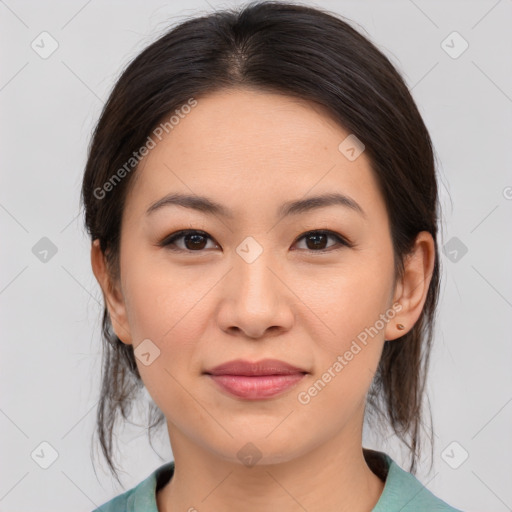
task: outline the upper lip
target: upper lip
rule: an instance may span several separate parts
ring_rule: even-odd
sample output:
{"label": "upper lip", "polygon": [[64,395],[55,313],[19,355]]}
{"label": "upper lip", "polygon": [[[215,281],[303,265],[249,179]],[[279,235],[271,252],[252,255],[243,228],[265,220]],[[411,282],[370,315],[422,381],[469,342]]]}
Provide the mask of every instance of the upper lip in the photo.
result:
{"label": "upper lip", "polygon": [[300,373],[308,373],[307,371],[280,360],[272,359],[266,359],[254,362],[238,359],[221,364],[205,372],[212,375],[232,375],[251,376],[274,375],[286,375]]}

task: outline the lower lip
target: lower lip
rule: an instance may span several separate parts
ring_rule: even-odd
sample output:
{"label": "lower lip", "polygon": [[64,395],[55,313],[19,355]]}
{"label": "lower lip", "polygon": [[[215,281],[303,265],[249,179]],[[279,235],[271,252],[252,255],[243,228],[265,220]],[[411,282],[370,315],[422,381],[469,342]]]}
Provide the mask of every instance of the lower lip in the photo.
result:
{"label": "lower lip", "polygon": [[280,394],[292,387],[302,380],[305,374],[301,373],[294,373],[296,374],[278,375],[248,376],[232,375],[209,375],[223,390],[237,397],[251,400],[255,400],[269,398]]}

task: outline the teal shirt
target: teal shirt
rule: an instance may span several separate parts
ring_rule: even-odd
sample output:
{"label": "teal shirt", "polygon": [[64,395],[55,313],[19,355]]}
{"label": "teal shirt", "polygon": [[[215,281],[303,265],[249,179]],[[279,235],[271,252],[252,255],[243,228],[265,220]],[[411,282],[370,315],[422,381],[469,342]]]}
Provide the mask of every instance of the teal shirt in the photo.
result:
{"label": "teal shirt", "polygon": [[[365,449],[366,454],[370,453],[374,462],[380,459],[380,464],[388,470],[383,491],[372,512],[460,512],[435,496],[418,481],[414,475],[403,470],[386,453]],[[114,498],[92,512],[159,512],[156,503],[156,491],[167,484],[174,472],[174,460],[161,466],[135,487]],[[368,462],[373,472],[372,463]]]}

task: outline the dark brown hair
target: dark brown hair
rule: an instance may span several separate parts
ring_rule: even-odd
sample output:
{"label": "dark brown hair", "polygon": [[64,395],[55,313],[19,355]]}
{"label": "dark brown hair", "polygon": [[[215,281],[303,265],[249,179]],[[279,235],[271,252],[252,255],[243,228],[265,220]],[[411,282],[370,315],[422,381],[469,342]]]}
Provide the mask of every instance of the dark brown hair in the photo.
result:
{"label": "dark brown hair", "polygon": [[[323,106],[343,128],[356,135],[364,144],[389,214],[395,262],[395,278],[403,276],[404,259],[411,251],[416,235],[422,230],[430,232],[436,243],[436,259],[425,305],[417,323],[399,340],[385,342],[381,359],[366,402],[393,430],[411,452],[410,472],[414,473],[421,446],[422,406],[439,290],[440,271],[437,243],[437,224],[439,205],[433,147],[429,134],[415,103],[400,74],[380,50],[339,16],[327,11],[294,3],[265,1],[251,3],[240,9],[223,10],[189,19],[170,30],[140,53],[123,71],[104,107],[90,143],[81,192],[81,202],[85,207],[85,223],[92,240],[99,239],[112,279],[119,279],[119,247],[122,212],[129,187],[134,185],[135,165],[107,190],[105,185],[130,159],[134,151],[140,148],[160,122],[189,101],[223,88],[248,87],[309,100]],[[97,430],[102,450],[112,472],[118,477],[112,460],[114,427],[119,412],[127,420],[137,390],[144,387],[136,366],[132,345],[122,343],[113,331],[108,311],[104,306],[102,325],[104,342],[101,395],[97,412]],[[153,403],[149,431],[164,421],[164,416]]]}

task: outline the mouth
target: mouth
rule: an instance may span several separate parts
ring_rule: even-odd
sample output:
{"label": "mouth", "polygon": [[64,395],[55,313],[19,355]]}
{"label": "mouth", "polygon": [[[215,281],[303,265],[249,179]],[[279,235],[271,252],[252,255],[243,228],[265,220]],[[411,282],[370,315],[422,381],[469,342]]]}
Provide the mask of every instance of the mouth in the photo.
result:
{"label": "mouth", "polygon": [[241,360],[235,360],[222,364],[204,372],[221,390],[229,395],[248,400],[259,400],[273,397],[281,394],[298,384],[309,372],[303,369],[275,359],[267,359],[257,362],[252,362]]}

